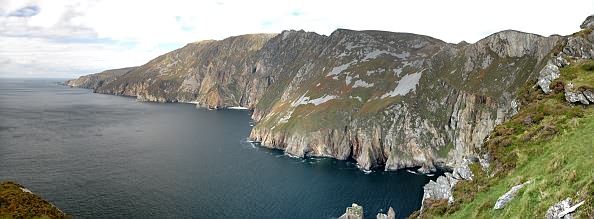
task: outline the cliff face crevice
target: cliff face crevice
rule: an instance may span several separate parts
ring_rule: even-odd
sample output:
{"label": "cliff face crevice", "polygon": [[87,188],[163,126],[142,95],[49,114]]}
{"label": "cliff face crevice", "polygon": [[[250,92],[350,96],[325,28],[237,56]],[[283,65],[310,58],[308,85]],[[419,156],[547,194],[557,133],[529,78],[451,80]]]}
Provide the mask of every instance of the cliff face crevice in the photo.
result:
{"label": "cliff face crevice", "polygon": [[[252,117],[257,123],[249,137],[267,147],[280,149],[291,155],[299,157],[310,156],[332,157],[343,160],[353,158],[363,170],[380,168],[391,170],[420,166],[422,171],[434,170],[436,165],[452,167],[461,162],[463,157],[478,156],[478,149],[493,128],[511,116],[517,109],[518,105],[514,98],[520,87],[530,78],[534,78],[546,64],[545,60],[564,37],[556,36],[546,37],[514,31],[501,31],[473,44],[450,44],[427,36],[377,31],[353,31],[340,29],[327,36],[301,31],[285,31],[278,35],[260,34],[231,37],[224,40],[194,43],[159,57],[144,65],[99,84],[92,82],[93,86],[83,86],[101,93],[134,96],[143,101],[168,102],[193,102],[202,107],[219,108],[234,106],[243,106],[253,109]],[[81,86],[84,77],[67,82],[73,86]]]}

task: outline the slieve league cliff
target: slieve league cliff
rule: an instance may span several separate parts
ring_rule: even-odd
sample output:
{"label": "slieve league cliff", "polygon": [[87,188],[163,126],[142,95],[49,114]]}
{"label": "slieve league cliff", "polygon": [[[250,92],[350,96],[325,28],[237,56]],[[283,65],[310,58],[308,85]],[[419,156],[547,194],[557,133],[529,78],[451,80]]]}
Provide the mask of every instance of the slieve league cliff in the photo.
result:
{"label": "slieve league cliff", "polygon": [[160,56],[141,66],[107,71],[67,81],[69,86],[93,89],[97,93],[132,96],[142,101],[169,102],[192,102],[201,107],[218,108],[241,106],[253,110],[253,120],[257,123],[249,137],[267,147],[281,149],[294,156],[320,156],[341,159],[354,159],[362,170],[378,169],[391,170],[420,167],[419,171],[430,171],[439,166],[453,168],[465,162],[467,157],[480,157],[480,147],[494,127],[510,118],[521,107],[516,98],[519,89],[530,79],[536,79],[556,52],[572,42],[572,37],[555,35],[547,37],[510,30],[498,32],[472,44],[464,42],[453,44],[423,35],[377,31],[357,31],[340,29],[327,36],[301,31],[284,31],[279,34],[251,34],[231,37],[218,41],[200,41]]}

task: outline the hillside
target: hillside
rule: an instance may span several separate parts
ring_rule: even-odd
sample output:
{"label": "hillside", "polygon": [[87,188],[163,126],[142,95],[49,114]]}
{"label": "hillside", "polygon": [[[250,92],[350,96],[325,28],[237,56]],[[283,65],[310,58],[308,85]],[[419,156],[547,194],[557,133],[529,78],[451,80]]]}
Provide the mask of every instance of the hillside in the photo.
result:
{"label": "hillside", "polygon": [[[518,97],[522,107],[511,119],[497,126],[485,141],[483,151],[490,156],[491,165],[470,164],[470,176],[465,180],[451,175],[447,175],[425,187],[425,195],[422,210],[410,217],[431,218],[441,217],[456,218],[507,218],[521,216],[531,218],[560,218],[559,213],[563,212],[579,218],[594,218],[594,163],[592,150],[594,141],[594,108],[590,105],[594,100],[591,94],[594,89],[594,65],[592,45],[594,41],[593,26],[582,25],[583,30],[570,36],[564,47],[557,49],[555,55],[541,72],[538,79],[530,81],[520,91]],[[516,187],[515,195],[502,198],[512,187]],[[443,182],[453,182],[453,186]],[[578,206],[570,211],[570,206]],[[552,207],[557,205],[557,211]]]}

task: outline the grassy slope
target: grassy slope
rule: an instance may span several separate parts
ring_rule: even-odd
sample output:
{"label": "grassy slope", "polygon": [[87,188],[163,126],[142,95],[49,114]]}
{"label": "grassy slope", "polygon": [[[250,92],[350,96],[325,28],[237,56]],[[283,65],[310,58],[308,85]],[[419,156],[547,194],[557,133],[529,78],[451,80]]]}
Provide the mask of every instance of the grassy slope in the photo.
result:
{"label": "grassy slope", "polygon": [[[440,217],[465,218],[542,218],[550,206],[568,197],[572,198],[574,202],[585,200],[585,204],[577,209],[576,216],[583,218],[590,218],[594,217],[594,147],[594,107],[568,104],[564,98],[563,89],[557,87],[552,94],[546,95],[538,88],[532,87],[533,80],[520,92],[519,97],[523,103],[522,110],[509,121],[496,127],[489,140],[485,142],[485,146],[495,160],[491,171],[496,170],[494,177],[485,177],[485,174],[477,164],[470,166],[476,176],[473,181],[461,181],[454,188],[455,203],[448,207],[446,201],[434,202],[422,216],[427,218]],[[553,83],[582,82],[589,84],[594,73],[591,60],[574,63],[568,67],[561,68],[562,77]],[[493,210],[493,206],[499,197],[508,191],[511,187],[532,179],[532,184],[525,186],[505,208],[500,210]]]}
{"label": "grassy slope", "polygon": [[12,182],[2,182],[0,185],[0,218],[69,218],[57,208],[37,195],[21,190],[22,186]]}

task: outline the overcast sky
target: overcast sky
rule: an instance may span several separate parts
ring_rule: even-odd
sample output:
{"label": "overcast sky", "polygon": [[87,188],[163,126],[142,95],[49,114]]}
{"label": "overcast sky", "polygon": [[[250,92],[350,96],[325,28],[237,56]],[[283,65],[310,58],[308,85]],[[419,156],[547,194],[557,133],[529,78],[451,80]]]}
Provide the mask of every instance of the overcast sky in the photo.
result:
{"label": "overcast sky", "polygon": [[71,78],[108,69],[140,65],[162,54],[195,41],[210,39],[223,39],[229,36],[251,33],[277,33],[290,29],[312,31],[326,35],[338,28],[361,30],[383,30],[397,32],[407,32],[427,35],[452,43],[457,43],[463,40],[472,43],[492,33],[507,29],[512,29],[548,36],[552,34],[568,35],[579,30],[579,25],[589,15],[594,13],[594,0],[500,0],[494,1],[412,0],[408,1],[384,0],[331,1],[319,0],[286,1],[280,0],[168,0],[164,1],[100,0],[0,0],[0,77],[54,77]]}

